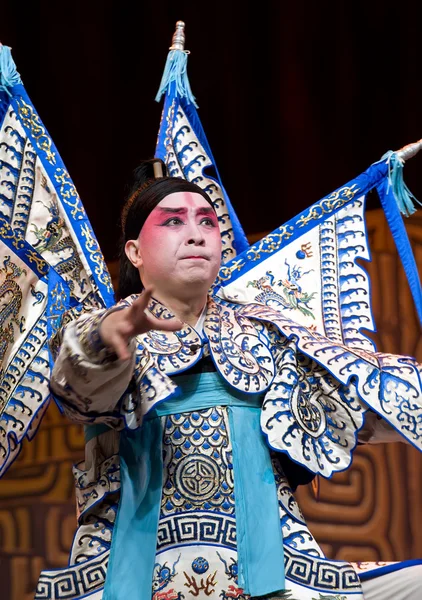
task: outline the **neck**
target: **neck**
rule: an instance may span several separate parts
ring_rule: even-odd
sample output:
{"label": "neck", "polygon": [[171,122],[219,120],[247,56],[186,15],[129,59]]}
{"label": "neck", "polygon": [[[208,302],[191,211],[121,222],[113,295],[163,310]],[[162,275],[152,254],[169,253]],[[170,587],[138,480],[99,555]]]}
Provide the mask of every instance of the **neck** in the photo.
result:
{"label": "neck", "polygon": [[154,292],[153,296],[161,303],[180,320],[194,327],[196,324],[207,301],[207,293],[206,293],[194,298],[179,298],[172,296],[168,296],[160,292]]}

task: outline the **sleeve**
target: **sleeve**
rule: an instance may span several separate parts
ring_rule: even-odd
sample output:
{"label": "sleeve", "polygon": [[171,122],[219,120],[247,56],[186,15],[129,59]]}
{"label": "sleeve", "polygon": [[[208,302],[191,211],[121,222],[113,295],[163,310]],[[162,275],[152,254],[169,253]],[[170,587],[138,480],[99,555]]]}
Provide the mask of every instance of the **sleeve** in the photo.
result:
{"label": "sleeve", "polygon": [[409,443],[409,441],[404,437],[386,421],[379,415],[372,411],[368,410],[365,416],[365,421],[363,427],[358,433],[358,442],[364,444],[375,444],[396,442]]}
{"label": "sleeve", "polygon": [[130,384],[134,372],[136,339],[131,342],[131,358],[125,361],[119,360],[115,354],[103,344],[99,332],[102,321],[112,312],[126,307],[118,305],[108,310],[100,310],[83,315],[63,328],[50,343],[55,359],[51,382],[51,388],[65,414],[73,421],[86,424],[103,423],[119,429],[121,419],[117,406],[120,399]]}

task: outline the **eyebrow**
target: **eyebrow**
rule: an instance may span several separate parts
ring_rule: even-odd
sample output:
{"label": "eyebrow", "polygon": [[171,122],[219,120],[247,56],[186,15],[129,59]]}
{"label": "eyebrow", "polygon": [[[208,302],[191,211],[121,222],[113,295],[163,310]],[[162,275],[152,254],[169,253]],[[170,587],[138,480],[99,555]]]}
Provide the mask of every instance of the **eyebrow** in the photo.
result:
{"label": "eyebrow", "polygon": [[160,207],[159,206],[159,211],[163,213],[168,214],[172,213],[173,215],[174,213],[177,214],[186,213],[187,209],[182,207],[180,208]]}
{"label": "eyebrow", "polygon": [[[185,207],[159,207],[159,211],[162,213],[167,214],[186,214],[188,209]],[[197,210],[197,214],[215,214],[214,209],[210,206],[208,207],[201,207]]]}
{"label": "eyebrow", "polygon": [[198,210],[198,214],[205,214],[209,215],[210,214],[215,215],[215,213],[214,209],[210,206],[206,207],[202,207]]}

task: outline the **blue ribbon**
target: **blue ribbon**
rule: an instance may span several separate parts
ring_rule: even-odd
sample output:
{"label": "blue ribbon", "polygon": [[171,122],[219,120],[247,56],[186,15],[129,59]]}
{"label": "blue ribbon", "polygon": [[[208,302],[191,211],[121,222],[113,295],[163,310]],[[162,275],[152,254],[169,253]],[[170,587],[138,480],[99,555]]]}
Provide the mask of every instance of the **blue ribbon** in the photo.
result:
{"label": "blue ribbon", "polygon": [[422,288],[417,266],[412,249],[402,217],[391,187],[388,182],[388,178],[384,178],[377,186],[378,194],[400,258],[404,269],[420,322],[422,325]]}
{"label": "blue ribbon", "polygon": [[283,540],[280,522],[276,485],[269,452],[260,429],[260,410],[255,408],[243,408],[233,406],[228,408],[233,454],[234,480],[235,488],[236,530],[239,574],[238,579],[239,586],[250,596],[262,596],[283,590],[285,586]]}
{"label": "blue ribbon", "polygon": [[113,532],[112,542],[105,586],[102,600],[144,600],[151,598],[152,578],[154,566],[162,488],[163,459],[162,454],[162,431],[160,419],[153,419],[146,427],[134,431],[126,430],[121,433],[120,446],[121,492],[118,512]]}

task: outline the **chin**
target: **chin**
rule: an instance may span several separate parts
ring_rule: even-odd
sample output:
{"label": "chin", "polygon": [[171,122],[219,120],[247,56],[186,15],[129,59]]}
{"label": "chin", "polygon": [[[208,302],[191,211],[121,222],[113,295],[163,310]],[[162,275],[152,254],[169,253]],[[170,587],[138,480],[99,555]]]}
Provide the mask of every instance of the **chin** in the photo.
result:
{"label": "chin", "polygon": [[215,264],[212,269],[210,264],[205,266],[208,268],[204,268],[205,265],[198,265],[197,267],[191,266],[187,269],[181,269],[174,272],[172,277],[166,281],[166,288],[170,287],[172,290],[183,287],[186,287],[186,291],[190,291],[193,292],[206,290],[207,292],[217,277],[218,269],[216,273]]}
{"label": "chin", "polygon": [[183,282],[180,282],[184,285],[186,285],[195,286],[208,288],[210,284],[209,283],[209,278],[200,277],[200,276],[196,277],[192,275],[192,276],[184,278]]}
{"label": "chin", "polygon": [[190,272],[191,273],[186,273],[176,280],[173,280],[173,289],[178,288],[185,288],[192,291],[206,289],[207,291],[214,280],[202,273],[198,273]]}

